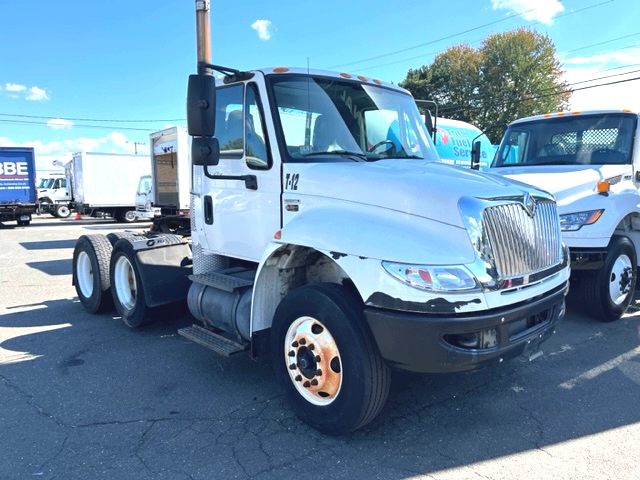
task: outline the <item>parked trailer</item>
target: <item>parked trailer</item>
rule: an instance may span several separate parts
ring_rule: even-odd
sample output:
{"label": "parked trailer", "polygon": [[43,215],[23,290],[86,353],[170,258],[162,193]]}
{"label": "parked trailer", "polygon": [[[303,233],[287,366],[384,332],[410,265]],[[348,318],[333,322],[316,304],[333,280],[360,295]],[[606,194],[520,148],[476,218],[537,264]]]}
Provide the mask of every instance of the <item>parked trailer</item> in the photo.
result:
{"label": "parked trailer", "polygon": [[0,222],[11,221],[16,221],[18,226],[26,226],[30,224],[32,216],[36,209],[36,189],[35,154],[33,148],[13,147],[0,147]]}
{"label": "parked trailer", "polygon": [[[114,306],[128,327],[139,327],[154,317],[154,308],[186,299],[191,312],[200,324],[178,330],[180,334],[225,356],[246,351],[259,362],[271,358],[278,379],[296,413],[312,427],[333,435],[355,430],[372,420],[386,403],[392,369],[426,372],[457,372],[496,364],[522,354],[534,352],[552,333],[564,313],[564,299],[568,286],[568,252],[562,243],[556,205],[551,194],[502,178],[442,164],[410,94],[400,87],[360,76],[285,67],[247,71],[214,66],[207,62],[208,2],[198,2],[199,74],[190,76],[187,98],[188,131],[192,137],[191,237],[153,233],[138,235],[87,235],[79,238],[73,255],[73,278],[80,301],[90,313]],[[397,120],[400,144],[389,138],[370,140]],[[224,78],[214,79],[211,70],[222,71]]]}

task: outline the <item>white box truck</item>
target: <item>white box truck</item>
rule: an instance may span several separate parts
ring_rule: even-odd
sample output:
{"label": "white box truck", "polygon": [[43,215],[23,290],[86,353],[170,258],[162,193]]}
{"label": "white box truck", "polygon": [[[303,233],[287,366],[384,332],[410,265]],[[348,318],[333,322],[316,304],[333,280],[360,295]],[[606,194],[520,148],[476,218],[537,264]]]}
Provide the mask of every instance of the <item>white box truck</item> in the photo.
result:
{"label": "white box truck", "polygon": [[567,112],[541,115],[520,119],[511,123],[505,133],[490,170],[511,179],[527,183],[552,193],[557,200],[563,238],[570,250],[572,273],[572,290],[576,290],[587,313],[603,321],[612,321],[621,317],[632,300],[636,286],[640,245],[640,155],[639,114],[626,110],[606,110],[602,111]]}
{"label": "white box truck", "polygon": [[189,161],[191,142],[187,133],[182,127],[174,126],[150,134],[151,158],[151,174],[145,175],[140,178],[136,193],[136,215],[140,218],[145,218],[153,220],[163,217],[172,217],[173,224],[182,224],[182,229],[189,228],[190,190],[190,172]]}
{"label": "white box truck", "polygon": [[47,213],[60,218],[68,218],[73,208],[78,214],[96,217],[110,217],[119,222],[133,222],[138,218],[133,193],[137,190],[140,176],[151,172],[150,156],[142,155],[114,154],[87,152],[79,152],[72,155],[72,160],[65,163],[58,160],[54,161],[54,165],[63,169],[64,173],[54,174],[42,179],[38,189],[38,213]]}
{"label": "white box truck", "polygon": [[[556,204],[551,194],[495,175],[484,174],[441,163],[411,95],[405,90],[377,79],[348,74],[283,67],[246,71],[214,66],[207,62],[208,2],[198,2],[199,74],[190,76],[187,98],[188,129],[191,136],[191,237],[157,233],[80,236],[73,252],[73,279],[80,302],[91,313],[114,306],[127,327],[140,327],[154,317],[154,309],[185,298],[199,324],[179,330],[181,335],[224,355],[247,351],[258,361],[271,361],[285,394],[298,416],[319,431],[335,434],[351,431],[373,420],[387,400],[392,369],[426,372],[458,372],[496,364],[524,353],[533,353],[554,331],[563,314],[569,274],[568,253],[562,242]],[[399,138],[371,139],[370,134],[381,131],[390,119],[398,123]],[[212,69],[222,72],[223,78],[213,79]]]}

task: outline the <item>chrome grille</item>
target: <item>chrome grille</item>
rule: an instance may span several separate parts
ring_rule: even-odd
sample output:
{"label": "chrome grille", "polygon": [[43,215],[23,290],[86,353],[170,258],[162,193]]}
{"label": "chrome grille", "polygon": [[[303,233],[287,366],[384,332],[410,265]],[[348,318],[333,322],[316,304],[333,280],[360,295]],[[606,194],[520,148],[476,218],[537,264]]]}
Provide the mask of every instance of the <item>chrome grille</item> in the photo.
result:
{"label": "chrome grille", "polygon": [[536,197],[535,202],[534,216],[530,216],[522,203],[507,203],[489,207],[483,210],[483,217],[484,229],[487,235],[494,264],[500,279],[515,278],[543,270],[558,264],[562,261],[562,242],[556,204],[548,199]]}

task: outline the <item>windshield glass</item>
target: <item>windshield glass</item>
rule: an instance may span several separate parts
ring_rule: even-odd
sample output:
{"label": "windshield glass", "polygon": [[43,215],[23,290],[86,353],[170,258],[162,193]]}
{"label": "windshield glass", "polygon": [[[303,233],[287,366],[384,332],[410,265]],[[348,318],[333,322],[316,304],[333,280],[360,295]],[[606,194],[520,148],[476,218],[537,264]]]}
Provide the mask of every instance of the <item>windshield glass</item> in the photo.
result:
{"label": "windshield glass", "polygon": [[37,187],[39,189],[45,189],[52,188],[53,184],[56,180],[53,178],[42,178],[39,183]]}
{"label": "windshield glass", "polygon": [[137,190],[137,194],[144,195],[150,193],[152,189],[152,180],[151,176],[142,176],[139,181],[138,189]]}
{"label": "windshield glass", "polygon": [[318,76],[292,75],[271,76],[270,80],[282,137],[286,146],[285,161],[301,162],[336,161],[369,161],[392,158],[416,158],[437,161],[438,156],[411,96],[385,88],[358,82]]}
{"label": "windshield glass", "polygon": [[637,118],[634,114],[613,114],[573,115],[543,119],[509,126],[496,155],[492,167],[549,165],[620,164],[630,163]]}

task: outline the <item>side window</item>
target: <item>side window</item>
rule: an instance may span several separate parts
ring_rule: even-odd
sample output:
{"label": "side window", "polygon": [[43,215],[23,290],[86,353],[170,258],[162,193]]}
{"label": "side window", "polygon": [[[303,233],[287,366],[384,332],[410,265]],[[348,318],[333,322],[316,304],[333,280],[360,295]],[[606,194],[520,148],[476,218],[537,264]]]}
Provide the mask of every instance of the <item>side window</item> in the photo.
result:
{"label": "side window", "polygon": [[271,167],[271,162],[268,155],[266,137],[266,132],[263,120],[263,111],[256,85],[251,83],[247,89],[245,117],[245,146],[246,162],[250,168],[254,168],[267,169]]}
{"label": "side window", "polygon": [[215,135],[219,142],[221,157],[226,158],[241,158],[244,152],[243,129],[243,84],[239,84],[226,87],[221,87],[216,90],[216,116]]}

